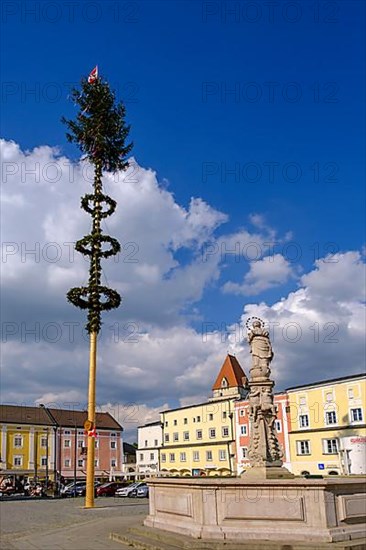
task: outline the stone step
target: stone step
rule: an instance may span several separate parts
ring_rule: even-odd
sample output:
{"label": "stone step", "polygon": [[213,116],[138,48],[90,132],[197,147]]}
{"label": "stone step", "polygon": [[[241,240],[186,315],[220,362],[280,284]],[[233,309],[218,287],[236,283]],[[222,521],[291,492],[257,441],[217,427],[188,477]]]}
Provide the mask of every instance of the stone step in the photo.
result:
{"label": "stone step", "polygon": [[112,540],[126,544],[139,550],[175,550],[179,549],[200,550],[366,550],[366,539],[362,540],[333,543],[290,542],[254,541],[245,541],[241,542],[209,540],[196,539],[191,537],[157,529],[142,526],[131,528],[122,534],[112,533],[111,536]]}
{"label": "stone step", "polygon": [[114,541],[130,547],[135,548],[138,550],[177,550],[178,546],[172,546],[162,541],[156,541],[147,537],[131,533],[114,533],[112,532],[109,538]]}

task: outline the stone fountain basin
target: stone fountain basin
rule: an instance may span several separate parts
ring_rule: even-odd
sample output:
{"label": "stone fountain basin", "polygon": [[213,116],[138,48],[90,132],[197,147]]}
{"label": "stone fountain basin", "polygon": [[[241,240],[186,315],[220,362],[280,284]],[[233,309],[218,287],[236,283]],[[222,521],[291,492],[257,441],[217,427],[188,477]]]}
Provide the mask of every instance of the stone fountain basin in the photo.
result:
{"label": "stone fountain basin", "polygon": [[287,479],[203,478],[156,478],[148,482],[150,489],[149,514],[144,522],[146,526],[191,536],[198,539],[237,541],[304,541],[313,543],[350,541],[364,539],[366,531],[366,476],[344,477],[340,478],[310,479],[299,478]]}

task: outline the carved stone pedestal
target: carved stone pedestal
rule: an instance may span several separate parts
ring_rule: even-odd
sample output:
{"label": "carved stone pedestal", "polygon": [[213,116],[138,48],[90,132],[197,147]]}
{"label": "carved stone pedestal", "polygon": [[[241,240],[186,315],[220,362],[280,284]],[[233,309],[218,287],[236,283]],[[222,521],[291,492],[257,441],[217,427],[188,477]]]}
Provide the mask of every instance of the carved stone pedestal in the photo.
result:
{"label": "carved stone pedestal", "polygon": [[281,462],[280,461],[278,467],[272,463],[270,465],[258,467],[254,467],[250,468],[241,474],[241,478],[245,480],[256,480],[283,479],[293,479],[295,476],[285,467],[281,466]]}

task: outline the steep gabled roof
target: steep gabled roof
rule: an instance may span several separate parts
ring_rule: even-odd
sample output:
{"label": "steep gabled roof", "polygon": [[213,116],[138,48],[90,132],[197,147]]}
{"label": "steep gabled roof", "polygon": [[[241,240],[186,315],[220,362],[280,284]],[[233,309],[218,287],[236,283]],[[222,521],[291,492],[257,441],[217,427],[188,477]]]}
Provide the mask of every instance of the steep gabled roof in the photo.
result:
{"label": "steep gabled roof", "polygon": [[213,390],[217,390],[222,388],[222,380],[225,378],[227,381],[227,387],[241,387],[245,386],[247,382],[247,378],[243,370],[235,356],[228,354],[223,364],[214,384],[212,388]]}

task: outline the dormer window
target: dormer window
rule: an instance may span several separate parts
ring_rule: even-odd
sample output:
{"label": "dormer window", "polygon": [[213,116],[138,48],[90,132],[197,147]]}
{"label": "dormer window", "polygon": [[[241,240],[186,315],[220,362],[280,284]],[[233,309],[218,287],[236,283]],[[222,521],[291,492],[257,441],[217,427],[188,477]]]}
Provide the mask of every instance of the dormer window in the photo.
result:
{"label": "dormer window", "polygon": [[227,388],[228,386],[228,382],[226,378],[225,377],[222,379],[221,386],[223,388]]}

